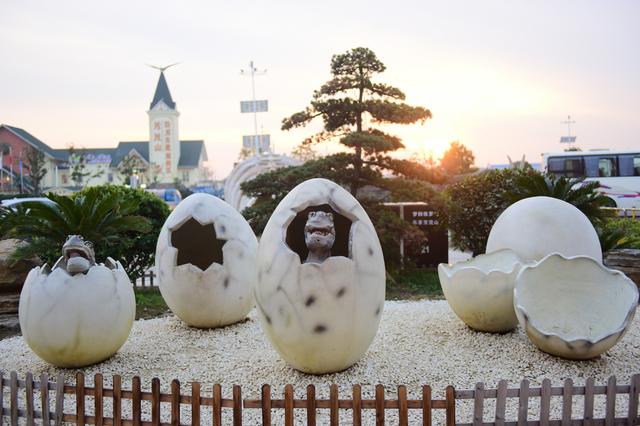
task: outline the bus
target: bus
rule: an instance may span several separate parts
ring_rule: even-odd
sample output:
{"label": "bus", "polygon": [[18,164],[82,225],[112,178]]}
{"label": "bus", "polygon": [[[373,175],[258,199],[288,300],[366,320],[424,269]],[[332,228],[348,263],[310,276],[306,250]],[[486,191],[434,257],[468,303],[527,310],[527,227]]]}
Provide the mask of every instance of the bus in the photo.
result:
{"label": "bus", "polygon": [[146,191],[154,194],[160,198],[168,204],[171,209],[175,208],[182,200],[182,195],[177,189],[173,188],[168,188],[164,189],[146,189]]}
{"label": "bus", "polygon": [[640,150],[631,150],[627,151],[617,150],[591,150],[589,151],[575,151],[543,154],[543,166],[546,171],[557,176],[565,176],[571,178],[585,178],[585,182],[598,181],[600,186],[598,191],[610,199],[610,206],[620,208],[640,208]]}

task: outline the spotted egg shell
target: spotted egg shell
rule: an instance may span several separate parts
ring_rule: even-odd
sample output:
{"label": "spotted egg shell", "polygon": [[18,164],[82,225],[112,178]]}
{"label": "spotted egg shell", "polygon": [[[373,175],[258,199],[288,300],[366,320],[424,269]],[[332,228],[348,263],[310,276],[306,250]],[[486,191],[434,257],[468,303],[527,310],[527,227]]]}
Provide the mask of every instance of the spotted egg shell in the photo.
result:
{"label": "spotted egg shell", "polygon": [[228,204],[216,197],[207,194],[197,193],[185,198],[172,212],[161,229],[156,248],[156,271],[162,296],[171,310],[187,324],[195,327],[210,328],[227,325],[244,319],[253,305],[252,292],[256,282],[256,262],[257,240],[252,230],[244,218]]}
{"label": "spotted egg shell", "polygon": [[[385,268],[382,250],[373,224],[358,201],[343,188],[326,179],[311,179],[295,187],[278,205],[267,224],[261,238],[258,251],[258,285],[255,292],[256,303],[263,328],[272,344],[286,362],[296,369],[307,373],[318,374],[344,370],[362,358],[376,334],[382,312],[385,296]],[[343,255],[333,255],[320,263],[303,263],[305,258],[287,243],[292,237],[290,229],[296,221],[305,220],[310,207],[324,206],[333,210],[334,216],[345,218],[347,226],[342,230],[336,225],[336,246],[341,240],[346,248]],[[304,232],[303,228],[298,228],[298,234]]]}

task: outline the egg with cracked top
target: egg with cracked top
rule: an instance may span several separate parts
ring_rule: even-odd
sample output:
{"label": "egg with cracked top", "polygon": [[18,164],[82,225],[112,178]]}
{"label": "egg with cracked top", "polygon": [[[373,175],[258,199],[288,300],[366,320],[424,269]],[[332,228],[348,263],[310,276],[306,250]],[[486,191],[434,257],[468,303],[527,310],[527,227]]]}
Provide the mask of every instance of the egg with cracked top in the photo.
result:
{"label": "egg with cracked top", "polygon": [[256,263],[257,240],[249,224],[235,209],[221,199],[208,194],[196,193],[184,199],[172,212],[161,229],[156,248],[156,272],[161,294],[172,312],[190,326],[202,328],[211,328],[223,326],[243,320],[253,306],[253,289],[257,280]]}
{"label": "egg with cracked top", "polygon": [[350,367],[363,357],[376,334],[381,316],[385,298],[385,268],[383,254],[374,226],[360,203],[343,188],[331,181],[324,179],[311,179],[295,187],[278,205],[265,227],[258,247],[258,284],[255,290],[255,299],[263,329],[274,347],[285,361],[294,368],[306,373],[319,374],[341,371]]}

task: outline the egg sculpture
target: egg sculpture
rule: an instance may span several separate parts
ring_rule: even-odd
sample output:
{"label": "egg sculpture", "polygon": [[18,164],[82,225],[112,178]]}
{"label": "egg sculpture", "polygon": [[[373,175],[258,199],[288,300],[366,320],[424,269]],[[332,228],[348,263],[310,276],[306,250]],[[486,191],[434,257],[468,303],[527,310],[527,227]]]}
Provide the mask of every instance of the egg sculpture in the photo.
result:
{"label": "egg sculpture", "polygon": [[525,261],[537,261],[552,253],[560,253],[566,257],[579,256],[589,256],[602,264],[602,251],[596,231],[586,216],[573,205],[559,199],[542,196],[525,198],[513,204],[504,211],[498,218],[491,229],[485,252],[489,253],[502,249],[510,249],[514,251]]}
{"label": "egg sculpture", "polygon": [[264,229],[258,249],[258,268],[259,282],[255,292],[256,305],[263,328],[271,343],[285,361],[297,370],[313,374],[335,372],[347,369],[362,358],[376,334],[383,308],[385,296],[385,268],[382,250],[373,224],[358,201],[340,186],[326,179],[311,179],[295,187],[278,205]]}
{"label": "egg sculpture", "polygon": [[255,235],[246,220],[226,202],[208,194],[196,193],[184,199],[171,213],[161,229],[156,248],[156,272],[162,296],[173,313],[190,326],[202,328],[213,328],[235,323],[245,318],[254,303],[252,293],[257,279],[256,266],[257,241]]}
{"label": "egg sculpture", "polygon": [[63,248],[63,255],[51,269],[46,265],[32,269],[26,278],[19,300],[19,321],[24,339],[37,356],[58,367],[69,368],[82,367],[100,362],[114,355],[128,338],[135,316],[135,298],[131,281],[120,263],[109,258],[104,264],[96,264],[91,243],[74,234],[69,237]]}

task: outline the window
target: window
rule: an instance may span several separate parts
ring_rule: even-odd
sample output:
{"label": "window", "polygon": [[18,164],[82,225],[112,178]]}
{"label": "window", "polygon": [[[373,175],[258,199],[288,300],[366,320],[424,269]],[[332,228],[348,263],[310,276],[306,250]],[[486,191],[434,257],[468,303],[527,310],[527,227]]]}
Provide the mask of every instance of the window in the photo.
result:
{"label": "window", "polygon": [[108,182],[111,183],[113,182],[113,175],[112,173],[108,173]]}
{"label": "window", "polygon": [[556,157],[548,159],[548,170],[552,173],[560,176],[575,177],[580,177],[584,176],[584,161],[583,157],[570,157],[560,158]]}
{"label": "window", "polygon": [[190,182],[189,181],[189,172],[183,172],[182,175],[182,181],[186,183]]}
{"label": "window", "polygon": [[618,175],[617,170],[615,158],[600,158],[598,163],[599,177],[612,177]]}
{"label": "window", "polygon": [[636,176],[640,176],[640,155],[638,155],[633,157],[633,175]]}

